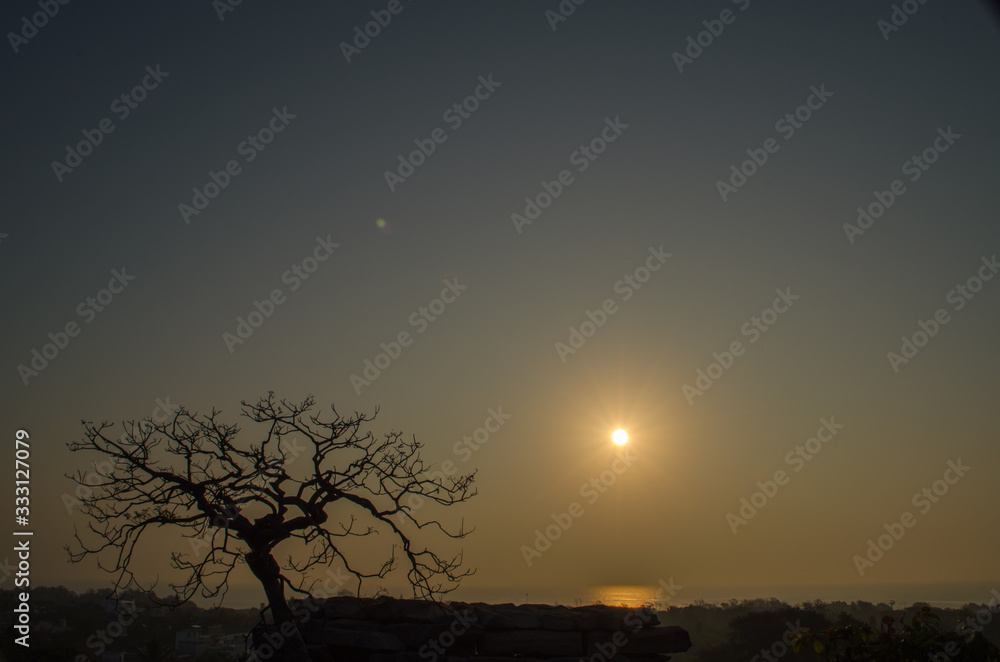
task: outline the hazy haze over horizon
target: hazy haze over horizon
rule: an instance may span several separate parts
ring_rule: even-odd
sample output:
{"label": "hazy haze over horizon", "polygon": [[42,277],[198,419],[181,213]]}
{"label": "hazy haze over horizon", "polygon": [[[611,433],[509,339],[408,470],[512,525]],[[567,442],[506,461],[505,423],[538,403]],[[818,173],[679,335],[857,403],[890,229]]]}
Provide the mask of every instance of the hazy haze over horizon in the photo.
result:
{"label": "hazy haze over horizon", "polygon": [[[552,28],[557,2],[410,3],[348,61],[342,48],[386,1],[346,6],[241,4],[220,19],[211,2],[67,4],[24,45],[3,55],[6,210],[0,229],[0,272],[5,291],[2,397],[5,435],[27,428],[32,437],[32,585],[108,585],[93,562],[70,565],[62,548],[87,521],[72,505],[70,474],[96,458],[68,452],[66,442],[82,438],[81,419],[119,421],[157,416],[167,402],[241,423],[243,444],[265,433],[239,416],[240,402],[274,392],[292,401],[315,395],[319,411],[381,411],[371,429],[416,435],[430,464],[477,472],[478,497],[440,515],[477,528],[466,540],[442,545],[476,568],[460,595],[506,590],[560,596],[607,586],[656,587],[667,578],[689,587],[786,587],[791,597],[821,585],[880,600],[886,585],[963,585],[927,600],[988,601],[997,571],[1000,448],[996,425],[1000,284],[991,274],[1000,246],[997,199],[1000,23],[987,2],[926,2],[885,39],[878,22],[891,20],[892,2],[584,3]],[[169,553],[188,544],[164,530],[144,544],[138,576],[169,581]],[[52,168],[104,118],[115,125],[69,175]],[[72,321],[81,332],[35,375],[19,369]],[[181,209],[233,159],[241,169],[197,215]],[[277,288],[285,297],[243,343],[233,341],[240,323]],[[733,20],[689,63],[675,58],[726,9]],[[112,102],[152,74],[167,73],[123,119]],[[246,569],[233,579],[233,607],[261,602],[264,594]],[[891,191],[895,179],[903,189],[863,233],[844,229]],[[399,164],[438,130],[445,138],[403,178]],[[19,0],[0,12],[7,33],[38,8]],[[85,303],[117,277],[134,276],[101,310]],[[412,341],[370,379],[377,356],[406,332]],[[260,150],[243,142],[267,126],[282,126]],[[767,155],[738,188],[731,168]],[[890,547],[872,562],[869,541],[894,532]],[[378,539],[346,547],[363,556],[384,551]],[[526,206],[560,191],[533,221]],[[448,111],[478,92],[475,111]],[[621,449],[609,437],[618,427],[630,435]],[[12,488],[0,502],[14,510]]]}

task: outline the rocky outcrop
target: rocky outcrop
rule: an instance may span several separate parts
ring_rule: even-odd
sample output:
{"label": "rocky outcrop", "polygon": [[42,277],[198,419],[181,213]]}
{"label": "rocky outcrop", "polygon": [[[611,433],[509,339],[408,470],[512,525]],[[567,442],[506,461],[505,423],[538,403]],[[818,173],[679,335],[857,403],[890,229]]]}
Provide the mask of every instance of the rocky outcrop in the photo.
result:
{"label": "rocky outcrop", "polygon": [[[687,632],[680,627],[660,625],[656,612],[646,608],[633,609],[598,605],[575,607],[450,602],[445,604],[414,600],[337,597],[321,600],[304,600],[295,605],[300,630],[314,662],[527,662],[534,659],[554,662],[659,662],[669,659],[669,654],[688,650],[692,646]],[[276,627],[261,626],[253,631],[251,661],[283,662],[285,636]]]}

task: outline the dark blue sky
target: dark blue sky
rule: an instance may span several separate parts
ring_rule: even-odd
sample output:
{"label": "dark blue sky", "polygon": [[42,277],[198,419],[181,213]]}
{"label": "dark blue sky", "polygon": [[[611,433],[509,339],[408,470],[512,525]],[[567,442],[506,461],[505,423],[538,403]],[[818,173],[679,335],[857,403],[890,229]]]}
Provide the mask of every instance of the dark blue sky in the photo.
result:
{"label": "dark blue sky", "polygon": [[[42,582],[91,580],[95,569],[67,565],[61,549],[82,517],[68,514],[60,496],[72,486],[62,475],[81,465],[63,444],[80,436],[79,420],[150,417],[158,397],[204,411],[216,405],[235,421],[239,402],[272,390],[353,410],[383,406],[379,424],[418,435],[431,462],[457,458],[452,446],[500,406],[512,417],[462,468],[480,468],[480,494],[461,514],[481,529],[465,542],[477,586],[649,584],[669,575],[699,585],[991,580],[998,535],[983,525],[998,497],[995,413],[1000,284],[988,281],[959,307],[952,293],[997,252],[998,22],[985,2],[926,2],[886,39],[877,22],[891,19],[892,2],[585,2],[553,30],[546,15],[558,2],[403,2],[401,11],[348,63],[340,46],[388,3],[239,4],[221,20],[211,2],[67,4],[29,39],[2,55],[5,209],[0,256],[5,301],[2,392],[5,429],[30,428],[44,452],[35,471]],[[888,559],[862,575],[853,558],[911,503],[910,497],[960,456],[976,467]],[[727,520],[794,448],[831,415],[845,422],[843,433],[736,536]],[[593,505],[578,488],[611,465],[609,434],[626,427],[639,460]],[[574,500],[585,504],[585,516],[530,567],[522,550]],[[114,129],[61,182],[52,166],[107,118]],[[181,209],[232,160],[239,172],[188,224]],[[350,380],[404,331],[413,340],[369,386]],[[891,358],[939,308],[950,318],[907,364]],[[530,226],[511,221],[566,169],[573,179]],[[844,228],[899,179],[891,208],[852,242]],[[746,351],[700,396],[684,390],[736,341]],[[21,368],[70,322],[81,331],[37,375]],[[557,347],[610,298],[614,308],[604,324],[571,355]],[[772,154],[724,201],[718,183],[771,140]],[[391,191],[384,175],[438,130],[434,151]],[[282,302],[242,344],[225,340],[277,288]],[[671,255],[627,300],[619,283],[661,247]],[[707,23],[724,29],[680,73],[675,61]],[[779,289],[801,297],[758,335],[752,320],[774,304]],[[0,12],[4,32],[19,31],[38,3],[16,1]],[[123,267],[134,279],[99,312],[89,303]],[[617,121],[618,131],[582,172],[579,151]],[[466,287],[439,315],[422,313],[450,284]],[[148,88],[127,116],[113,103],[145,80]],[[282,128],[262,150],[245,141],[270,125]],[[914,181],[912,163],[937,141],[933,159]],[[785,116],[810,103],[793,133]],[[458,123],[453,106],[476,107]],[[285,275],[296,266],[312,273],[306,279]],[[340,246],[317,253],[317,238]]]}

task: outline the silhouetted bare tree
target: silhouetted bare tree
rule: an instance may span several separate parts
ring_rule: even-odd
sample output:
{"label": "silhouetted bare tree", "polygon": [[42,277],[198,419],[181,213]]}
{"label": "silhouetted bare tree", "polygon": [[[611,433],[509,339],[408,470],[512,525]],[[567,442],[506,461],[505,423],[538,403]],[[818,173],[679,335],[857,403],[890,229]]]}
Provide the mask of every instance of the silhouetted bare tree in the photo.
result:
{"label": "silhouetted bare tree", "polygon": [[[456,588],[461,579],[474,571],[462,568],[462,554],[445,558],[413,541],[414,534],[430,526],[450,538],[462,538],[472,531],[450,531],[437,520],[417,518],[415,511],[424,500],[449,507],[475,496],[474,473],[447,478],[442,472],[429,472],[420,455],[421,443],[393,431],[378,438],[364,428],[379,412],[342,417],[333,406],[329,422],[312,413],[316,401],[311,397],[294,404],[269,394],[255,403],[242,402],[242,415],[262,426],[263,439],[242,447],[236,444],[238,426],[221,422],[217,409],[202,417],[182,407],[167,421],[124,422],[125,432],[120,438],[105,434],[113,424],[84,422],[85,439],[68,444],[71,451],[92,451],[105,456],[95,475],[81,472],[67,476],[86,488],[80,509],[91,518],[86,535],[76,532],[77,549],[66,546],[73,563],[95,555],[101,568],[117,575],[115,591],[134,587],[146,591],[131,569],[137,544],[146,531],[169,524],[187,529],[195,554],[172,552],[172,567],[187,573],[187,582],[172,585],[175,605],[196,596],[224,599],[231,571],[244,562],[263,586],[275,623],[295,622],[284,589],[307,596],[316,582],[307,571],[314,566],[341,562],[360,587],[364,578],[385,578],[397,565],[397,551],[402,551],[414,596],[432,600]],[[344,554],[340,538],[387,532],[393,537],[392,551],[371,570]],[[276,546],[294,538],[302,542],[301,555],[279,564],[275,557]]]}

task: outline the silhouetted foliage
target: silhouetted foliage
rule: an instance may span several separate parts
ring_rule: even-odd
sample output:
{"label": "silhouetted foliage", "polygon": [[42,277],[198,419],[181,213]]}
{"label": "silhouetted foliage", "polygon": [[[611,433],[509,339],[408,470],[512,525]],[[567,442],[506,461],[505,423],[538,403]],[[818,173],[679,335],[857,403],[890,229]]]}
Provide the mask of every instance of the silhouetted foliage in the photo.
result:
{"label": "silhouetted foliage", "polygon": [[941,624],[941,617],[925,604],[918,613],[912,616],[909,623],[887,616],[883,617],[877,629],[866,623],[857,622],[834,626],[826,631],[804,635],[800,647],[812,647],[824,662],[924,662],[931,660],[962,662],[995,662],[1000,659],[1000,650],[986,639],[981,632],[973,630],[945,630]]}
{"label": "silhouetted foliage", "polygon": [[[161,605],[163,601],[138,591],[122,591],[117,605],[108,598],[108,590],[90,590],[79,594],[61,587],[32,587],[32,624],[38,629],[32,633],[30,650],[14,644],[13,611],[17,591],[0,590],[0,611],[7,615],[2,622],[5,635],[0,642],[0,651],[12,662],[23,660],[50,662],[74,662],[78,660],[98,660],[101,655],[113,652],[134,655],[128,659],[171,661],[178,658],[174,646],[176,633],[198,625],[209,631],[221,634],[242,634],[247,632],[260,617],[256,609],[199,608],[191,602],[174,609]],[[135,618],[119,629],[113,623],[122,623],[115,612],[125,603],[135,603]]]}
{"label": "silhouetted foliage", "polygon": [[739,659],[747,659],[758,654],[760,659],[779,658],[784,661],[800,661],[815,660],[815,655],[793,651],[793,646],[802,633],[829,627],[830,623],[823,615],[812,610],[799,607],[791,607],[774,600],[780,607],[773,604],[764,610],[745,612],[732,619],[729,625],[729,639],[724,643],[698,651],[698,662],[728,662]]}

